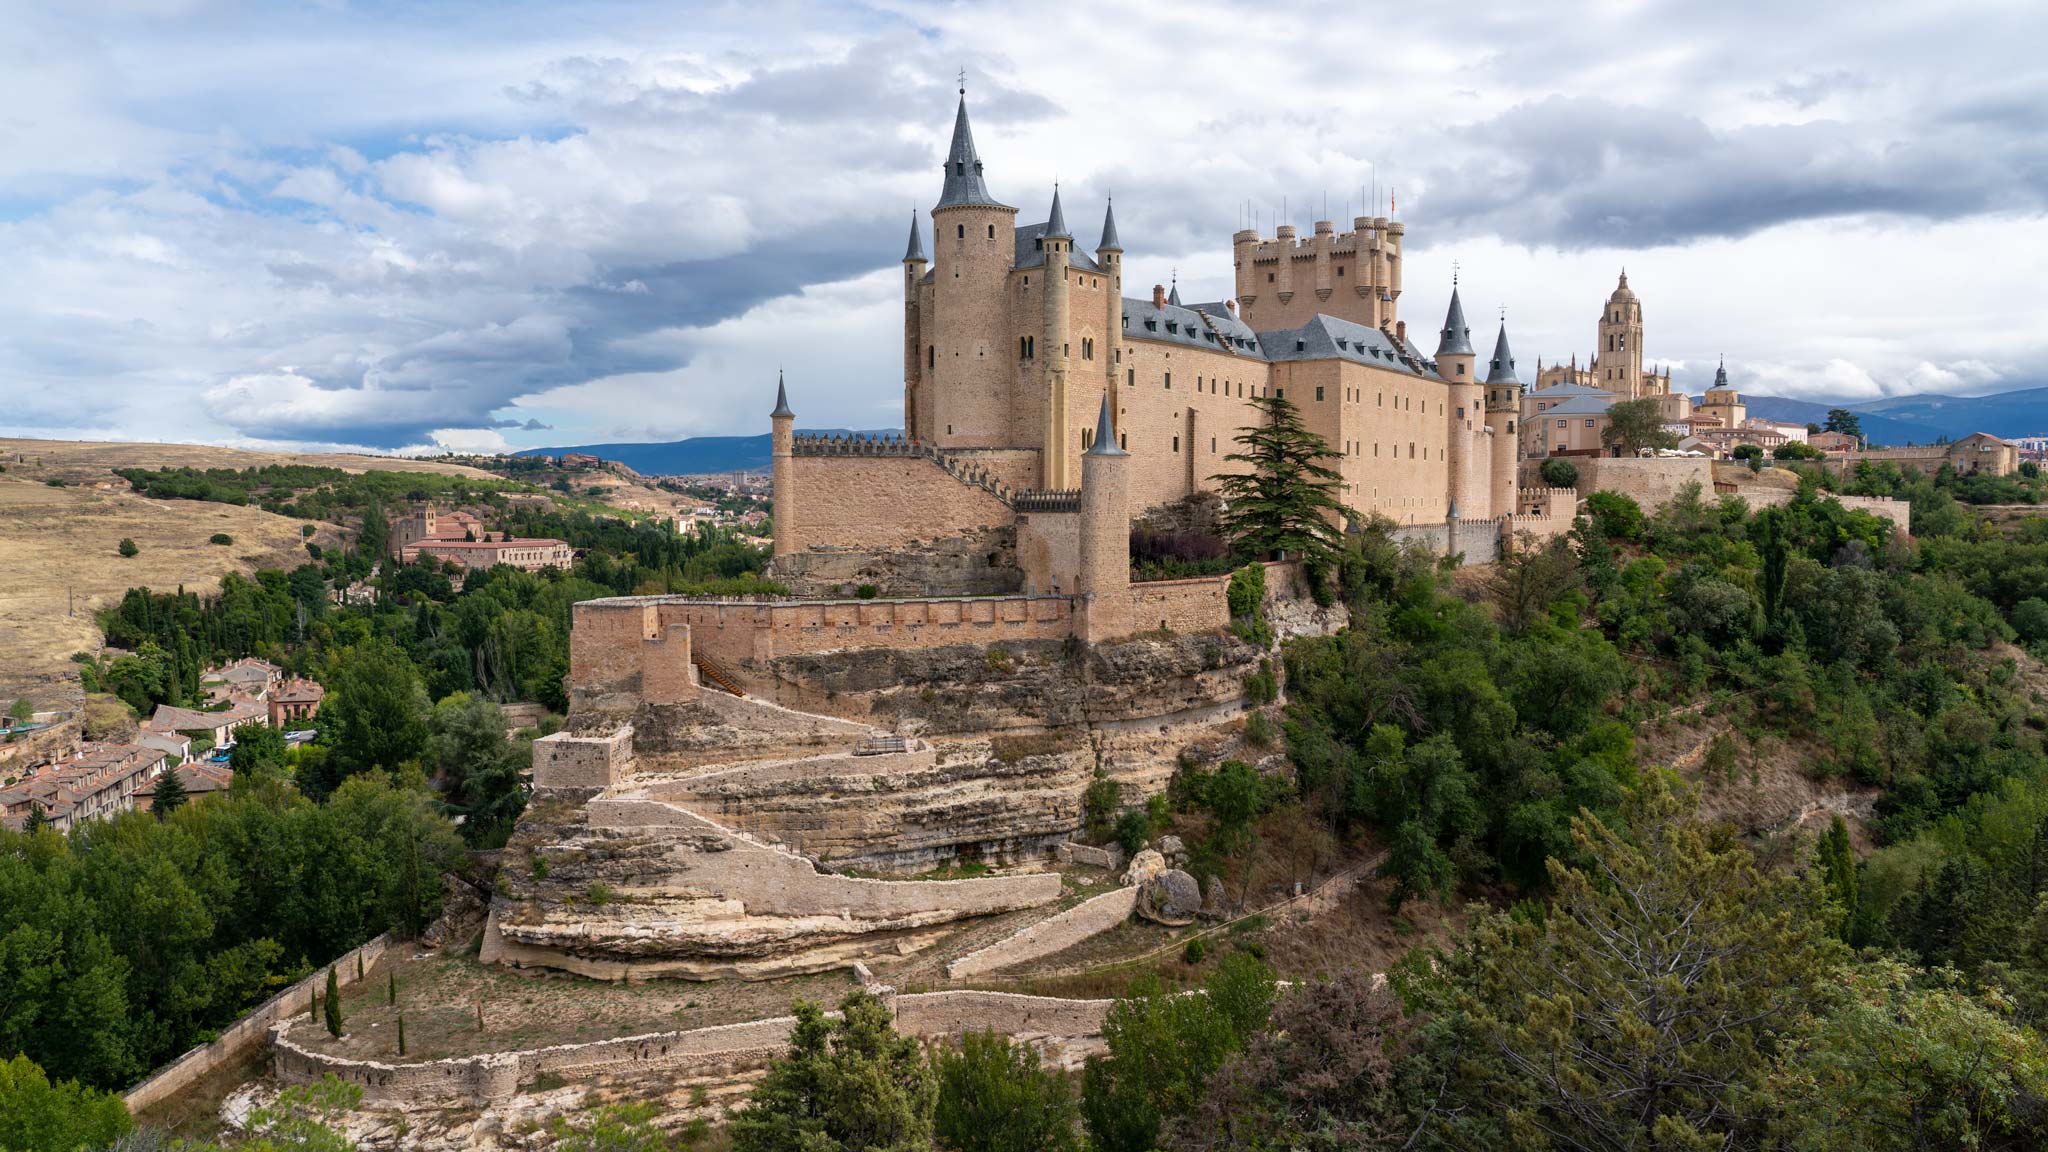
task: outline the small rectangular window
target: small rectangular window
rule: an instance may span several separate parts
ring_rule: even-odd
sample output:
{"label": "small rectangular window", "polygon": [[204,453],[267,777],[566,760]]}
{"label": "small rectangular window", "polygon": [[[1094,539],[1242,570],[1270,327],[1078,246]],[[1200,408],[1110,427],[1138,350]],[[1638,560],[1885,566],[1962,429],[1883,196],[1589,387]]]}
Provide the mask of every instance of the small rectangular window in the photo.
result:
{"label": "small rectangular window", "polygon": [[956,238],[964,239],[964,224],[956,225]]}
{"label": "small rectangular window", "polygon": [[995,238],[995,228],[992,223],[987,226],[987,232],[988,238],[993,239]]}
{"label": "small rectangular window", "polygon": [[1163,373],[1164,388],[1167,390],[1171,390],[1171,376],[1170,372]]}
{"label": "small rectangular window", "polygon": [[1324,388],[1319,385],[1316,389],[1316,400],[1321,402],[1324,398]]}
{"label": "small rectangular window", "polygon": [[1176,435],[1172,437],[1172,450],[1176,455],[1179,450],[1179,437]]}

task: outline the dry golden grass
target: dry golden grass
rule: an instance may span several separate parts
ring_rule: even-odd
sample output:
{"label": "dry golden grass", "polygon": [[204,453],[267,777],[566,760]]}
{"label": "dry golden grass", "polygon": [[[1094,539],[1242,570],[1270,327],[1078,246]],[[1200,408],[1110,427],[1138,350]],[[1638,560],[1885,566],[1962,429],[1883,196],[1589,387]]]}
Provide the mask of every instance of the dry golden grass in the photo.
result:
{"label": "dry golden grass", "polygon": [[[214,589],[224,574],[294,566],[307,560],[300,522],[254,508],[204,502],[146,500],[111,471],[118,467],[244,468],[277,463],[303,463],[359,471],[388,469],[485,476],[480,470],[435,462],[359,456],[249,452],[204,446],[0,440],[0,591],[0,701],[27,695],[40,707],[76,706],[82,694],[69,657],[76,651],[96,651],[102,643],[92,612],[117,602],[129,587]],[[338,543],[337,526],[319,523],[314,539],[324,547]],[[140,554],[124,559],[116,550],[123,537],[136,541]],[[230,547],[208,543],[216,532],[234,537]]]}

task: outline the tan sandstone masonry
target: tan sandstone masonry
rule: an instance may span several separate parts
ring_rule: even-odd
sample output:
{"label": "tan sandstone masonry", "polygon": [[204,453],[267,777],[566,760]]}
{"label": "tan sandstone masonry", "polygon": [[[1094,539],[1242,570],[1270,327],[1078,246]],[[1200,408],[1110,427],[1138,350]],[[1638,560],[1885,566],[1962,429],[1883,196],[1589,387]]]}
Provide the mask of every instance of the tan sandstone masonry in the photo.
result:
{"label": "tan sandstone masonry", "polygon": [[[681,1079],[713,1075],[749,1077],[786,1052],[793,1016],[729,1025],[413,1063],[395,1063],[339,1057],[304,1047],[291,1038],[292,1021],[274,1027],[273,1071],[281,1082],[306,1083],[331,1075],[362,1088],[367,1101],[389,1103],[465,1101],[478,1104],[507,1101],[517,1095],[520,1085],[547,1073],[570,1080],[616,1070],[665,1071]],[[995,992],[948,991],[894,996],[897,1030],[912,1037],[949,1037],[980,1029],[1045,1041],[1057,1049],[1096,1047],[1111,1000],[1073,1000]]]}
{"label": "tan sandstone masonry", "polygon": [[946,968],[947,976],[954,980],[980,975],[1063,951],[1091,937],[1128,920],[1135,908],[1140,891],[1139,885],[1127,885],[1089,899],[1053,917],[1029,926],[1017,934],[952,961]]}
{"label": "tan sandstone masonry", "polygon": [[[187,1052],[123,1094],[128,1112],[136,1115],[175,1096],[218,1069],[237,1062],[266,1039],[275,1025],[307,1015],[315,992],[324,987],[327,969],[322,968],[281,992],[220,1032],[215,1040]],[[336,960],[332,966],[338,984],[345,987],[356,982],[358,971],[368,972],[393,942],[389,935],[377,937]]]}

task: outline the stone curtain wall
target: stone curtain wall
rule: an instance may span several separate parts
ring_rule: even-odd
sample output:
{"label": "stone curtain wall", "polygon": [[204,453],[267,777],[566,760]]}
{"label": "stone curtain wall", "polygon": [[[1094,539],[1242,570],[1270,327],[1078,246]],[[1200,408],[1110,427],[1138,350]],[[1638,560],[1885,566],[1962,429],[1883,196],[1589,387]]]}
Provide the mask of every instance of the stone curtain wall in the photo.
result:
{"label": "stone curtain wall", "polygon": [[1131,627],[1142,632],[1157,629],[1186,634],[1214,631],[1229,626],[1227,592],[1230,576],[1226,575],[1140,583],[1129,587]]}
{"label": "stone curtain wall", "polygon": [[960,481],[932,459],[921,456],[798,455],[789,464],[797,522],[789,526],[794,553],[821,547],[877,552],[900,551],[950,535],[1009,525],[1015,517],[1008,505],[991,491]]}
{"label": "stone curtain wall", "polygon": [[[327,969],[323,967],[281,992],[223,1030],[213,1042],[193,1048],[129,1090],[123,1097],[130,1113],[137,1114],[171,1098],[219,1068],[238,1061],[263,1040],[275,1024],[307,1015],[313,994],[324,987]],[[358,963],[364,973],[370,971],[393,941],[389,936],[379,936],[339,958],[333,965],[339,985],[346,986],[357,981]]]}
{"label": "stone curtain wall", "polygon": [[[677,1078],[757,1072],[786,1052],[794,1017],[778,1017],[730,1025],[403,1064],[341,1057],[309,1049],[291,1038],[294,1022],[286,1021],[272,1029],[274,1074],[284,1083],[311,1083],[329,1074],[363,1088],[365,1101],[393,1103],[440,1101],[483,1104],[513,1099],[520,1087],[545,1073],[573,1079],[619,1070],[671,1072]],[[1096,1047],[1111,1000],[1072,1000],[995,992],[944,991],[893,997],[898,1030],[913,1037],[944,1038],[983,1028],[1014,1036],[1069,1042],[1079,1048]]]}
{"label": "stone curtain wall", "polygon": [[561,732],[533,741],[533,786],[539,792],[565,791],[576,792],[602,790],[617,782],[628,771],[632,758],[632,727],[628,725],[612,733],[601,736],[582,736]]}
{"label": "stone curtain wall", "polygon": [[653,703],[675,703],[695,699],[700,691],[691,667],[692,641],[686,619],[664,610],[653,598],[613,598],[576,605],[570,639],[572,712],[603,701],[609,696]]}
{"label": "stone curtain wall", "polygon": [[1030,926],[1017,934],[952,961],[947,967],[947,975],[954,979],[976,976],[1059,952],[1127,920],[1135,908],[1140,887],[1127,885],[1089,899],[1058,915]]}
{"label": "stone curtain wall", "polygon": [[1630,496],[1647,511],[1670,501],[1688,483],[1698,483],[1704,499],[1711,499],[1713,488],[1712,460],[1704,458],[1665,457],[1647,458],[1572,457],[1571,462],[1579,472],[1578,492],[1583,495],[1598,491],[1610,491]]}

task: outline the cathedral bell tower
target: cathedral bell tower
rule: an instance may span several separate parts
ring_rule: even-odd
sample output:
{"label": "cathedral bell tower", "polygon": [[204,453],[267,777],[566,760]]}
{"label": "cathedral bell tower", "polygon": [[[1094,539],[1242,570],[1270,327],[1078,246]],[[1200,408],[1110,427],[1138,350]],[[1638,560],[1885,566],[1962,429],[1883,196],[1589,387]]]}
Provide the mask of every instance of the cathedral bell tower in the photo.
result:
{"label": "cathedral bell tower", "polygon": [[1598,386],[1628,401],[1642,397],[1642,347],[1643,325],[1639,301],[1629,286],[1624,268],[1620,275],[1618,285],[1605,304],[1598,328]]}

